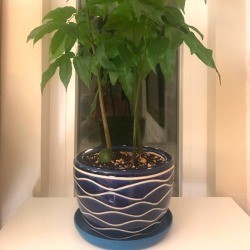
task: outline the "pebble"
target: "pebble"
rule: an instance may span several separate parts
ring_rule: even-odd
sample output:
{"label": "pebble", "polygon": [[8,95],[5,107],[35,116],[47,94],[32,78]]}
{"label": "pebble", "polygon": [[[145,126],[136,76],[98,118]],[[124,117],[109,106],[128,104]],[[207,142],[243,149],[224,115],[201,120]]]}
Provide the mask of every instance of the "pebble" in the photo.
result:
{"label": "pebble", "polygon": [[98,168],[111,169],[117,169],[127,171],[125,170],[134,169],[146,169],[153,168],[155,164],[161,164],[165,161],[164,158],[153,153],[144,152],[141,156],[137,155],[136,162],[135,166],[132,162],[132,152],[123,151],[121,152],[117,151],[116,153],[115,151],[116,157],[117,158],[113,159],[110,163],[103,163],[101,164],[98,159],[98,153],[97,153],[93,155],[87,155],[84,160],[86,160],[88,165],[92,165]]}

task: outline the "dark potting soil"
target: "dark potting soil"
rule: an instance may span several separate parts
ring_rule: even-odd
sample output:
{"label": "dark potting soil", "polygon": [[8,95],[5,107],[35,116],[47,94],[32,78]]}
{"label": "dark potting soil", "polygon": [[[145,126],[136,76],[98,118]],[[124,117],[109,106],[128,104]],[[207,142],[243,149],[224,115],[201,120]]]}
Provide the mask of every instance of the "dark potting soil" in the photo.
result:
{"label": "dark potting soil", "polygon": [[137,154],[135,164],[133,164],[132,157],[132,152],[126,151],[115,151],[115,156],[113,160],[111,162],[107,163],[101,163],[99,160],[98,153],[90,154],[86,155],[85,159],[84,159],[87,163],[88,165],[104,169],[126,170],[131,170],[138,169],[136,170],[145,169],[149,169],[154,167],[154,166],[163,164],[163,163],[167,161],[161,156],[155,153],[151,152],[143,152],[141,155]]}

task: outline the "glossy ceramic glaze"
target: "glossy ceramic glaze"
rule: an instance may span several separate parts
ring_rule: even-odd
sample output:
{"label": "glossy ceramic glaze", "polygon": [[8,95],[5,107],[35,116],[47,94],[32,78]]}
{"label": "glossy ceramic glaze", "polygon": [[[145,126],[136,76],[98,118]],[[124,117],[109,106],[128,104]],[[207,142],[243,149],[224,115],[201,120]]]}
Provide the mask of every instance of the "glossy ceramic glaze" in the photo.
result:
{"label": "glossy ceramic glaze", "polygon": [[[74,166],[75,189],[80,210],[87,224],[97,233],[104,238],[115,239],[123,239],[140,235],[145,235],[160,223],[162,217],[166,214],[173,189],[174,169],[174,160],[169,154],[161,150],[145,146],[144,150],[159,154],[167,161],[165,163],[150,169],[140,170],[107,170],[89,166],[84,162],[83,158],[84,154],[88,154],[94,152],[98,152],[100,148],[91,149],[81,153],[76,156],[74,161],[75,167]],[[128,147],[120,147],[113,150],[132,150]]]}
{"label": "glossy ceramic glaze", "polygon": [[116,240],[106,239],[102,237],[97,233],[91,229],[82,215],[79,209],[76,210],[74,218],[75,226],[78,231],[83,238],[90,243],[102,249],[117,250],[117,249],[136,250],[146,249],[160,241],[164,238],[170,229],[172,224],[172,220],[173,220],[171,211],[169,209],[167,212],[161,219],[158,224],[153,230],[150,228],[146,229],[144,235],[132,235],[131,237],[120,240]]}

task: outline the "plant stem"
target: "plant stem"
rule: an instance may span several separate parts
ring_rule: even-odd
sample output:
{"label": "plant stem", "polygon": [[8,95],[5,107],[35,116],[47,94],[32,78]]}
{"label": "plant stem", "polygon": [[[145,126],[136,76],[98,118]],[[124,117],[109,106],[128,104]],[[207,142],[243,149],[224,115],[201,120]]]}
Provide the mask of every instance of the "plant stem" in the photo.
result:
{"label": "plant stem", "polygon": [[106,147],[109,149],[113,148],[112,147],[111,142],[110,133],[107,121],[106,112],[104,103],[103,92],[101,84],[100,71],[98,70],[97,78],[98,88],[99,101],[101,113],[103,125],[105,138],[106,143]]}
{"label": "plant stem", "polygon": [[[106,112],[104,102],[103,92],[101,82],[100,66],[97,73],[98,95],[99,97],[99,103],[101,112],[102,120],[104,131],[105,139],[106,143],[106,147],[109,149],[113,148],[112,147],[110,133],[107,121]],[[94,55],[96,54],[96,50],[94,42],[93,31],[89,15],[89,12],[88,7],[86,10],[89,27],[91,32],[90,33],[90,38],[92,51]]]}
{"label": "plant stem", "polygon": [[142,142],[141,133],[139,125],[139,101],[140,93],[142,82],[141,75],[139,75],[137,84],[136,89],[134,107],[134,115],[133,134],[133,163],[135,163],[136,154],[137,146],[138,144],[138,150],[140,155],[142,152]]}

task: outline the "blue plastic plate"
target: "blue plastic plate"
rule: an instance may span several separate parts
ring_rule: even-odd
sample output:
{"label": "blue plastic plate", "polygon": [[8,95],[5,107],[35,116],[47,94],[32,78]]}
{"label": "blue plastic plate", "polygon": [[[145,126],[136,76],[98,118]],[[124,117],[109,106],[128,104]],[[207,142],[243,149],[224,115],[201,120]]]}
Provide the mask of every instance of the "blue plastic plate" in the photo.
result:
{"label": "blue plastic plate", "polygon": [[138,237],[122,240],[112,240],[101,237],[98,233],[92,230],[86,222],[81,213],[79,209],[77,209],[74,218],[75,226],[78,231],[83,238],[90,243],[102,249],[115,250],[119,249],[120,250],[126,249],[127,250],[139,250],[147,248],[153,245],[162,240],[171,228],[173,219],[171,211],[169,209],[161,220],[157,227],[154,228],[149,234],[142,236],[136,236]]}

